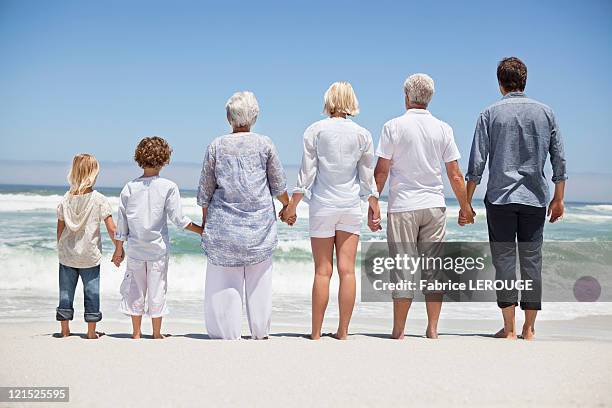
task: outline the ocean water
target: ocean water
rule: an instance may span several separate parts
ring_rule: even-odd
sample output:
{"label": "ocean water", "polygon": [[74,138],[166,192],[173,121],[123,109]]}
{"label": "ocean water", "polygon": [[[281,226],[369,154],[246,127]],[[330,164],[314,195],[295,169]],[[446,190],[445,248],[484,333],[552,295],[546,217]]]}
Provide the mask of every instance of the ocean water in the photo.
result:
{"label": "ocean water", "polygon": [[[0,319],[4,321],[53,320],[58,294],[58,270],[55,239],[56,217],[55,210],[65,191],[62,187],[0,186]],[[292,227],[278,222],[279,247],[274,251],[273,319],[289,325],[293,322],[309,322],[310,296],[313,274],[313,268],[308,235],[308,206],[302,203],[298,210],[298,222]],[[172,251],[170,264],[168,297],[173,319],[178,321],[203,322],[203,290],[206,262],[197,236],[170,226]],[[546,225],[545,241],[612,241],[612,203],[566,203],[566,216],[560,223]],[[113,246],[102,226],[104,257],[101,270],[101,290],[103,319],[126,320],[117,310],[119,298],[118,292],[125,267],[117,268],[109,262]],[[455,241],[487,241],[485,210],[482,203],[476,203],[476,224],[460,228],[456,223],[458,208],[456,201],[447,199],[448,229],[447,239]],[[557,303],[547,305],[541,314],[543,319],[567,319],[590,314],[612,314],[612,303]],[[494,304],[446,304],[441,318],[497,319],[499,312]],[[390,320],[392,306],[388,303],[364,303],[358,300],[355,311],[356,318]],[[201,218],[201,209],[197,206],[194,191],[182,191],[182,202],[185,213],[198,223]],[[371,233],[363,223],[362,240],[385,241],[385,232]],[[338,285],[334,275],[328,316],[337,317],[337,309],[334,292]],[[119,189],[98,189],[110,199],[115,213],[118,202]],[[80,319],[83,309],[80,283],[75,301],[75,319]],[[424,317],[423,304],[415,304],[413,315]],[[386,212],[386,203],[382,202],[383,214]]]}

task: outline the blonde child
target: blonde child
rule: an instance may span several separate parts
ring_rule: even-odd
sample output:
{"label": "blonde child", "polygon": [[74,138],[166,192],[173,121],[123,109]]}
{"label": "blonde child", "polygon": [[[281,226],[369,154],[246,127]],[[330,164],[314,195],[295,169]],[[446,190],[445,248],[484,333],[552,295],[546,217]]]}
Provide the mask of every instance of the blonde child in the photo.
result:
{"label": "blonde child", "polygon": [[[100,311],[99,292],[101,249],[100,223],[103,221],[112,240],[115,233],[115,226],[110,205],[106,197],[93,189],[99,172],[99,164],[95,157],[89,154],[80,154],[75,156],[68,177],[70,188],[57,208],[57,243],[59,262],[59,285],[60,289],[59,304],[56,310],[56,319],[61,322],[61,337],[70,336],[69,321],[73,319],[74,310],[73,305],[75,290],[80,275],[84,292],[84,318],[88,324],[87,339],[97,339],[96,324],[103,318]],[[116,251],[117,259],[121,259],[121,253]]]}
{"label": "blonde child", "polygon": [[170,246],[167,223],[168,217],[176,226],[202,235],[202,228],[183,215],[178,187],[175,183],[159,176],[160,170],[169,163],[172,150],[164,139],[155,136],[142,139],[136,148],[134,159],[143,170],[143,175],[132,181],[128,182],[121,192],[118,215],[118,221],[115,239],[119,241],[112,261],[118,266],[122,261],[123,241],[127,241],[127,265],[124,278],[120,290],[122,297],[120,309],[124,314],[131,316],[133,329],[132,338],[137,339],[141,337],[142,316],[145,312],[145,301],[148,297],[147,314],[152,318],[153,338],[163,339],[161,332],[162,317],[168,313],[166,302],[168,259]]}

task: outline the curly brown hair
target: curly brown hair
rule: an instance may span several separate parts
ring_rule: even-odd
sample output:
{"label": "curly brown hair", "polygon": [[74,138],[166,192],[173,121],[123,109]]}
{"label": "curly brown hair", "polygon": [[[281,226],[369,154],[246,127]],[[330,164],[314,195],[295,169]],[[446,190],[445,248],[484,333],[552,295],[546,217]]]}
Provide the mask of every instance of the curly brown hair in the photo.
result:
{"label": "curly brown hair", "polygon": [[161,168],[169,163],[172,152],[171,148],[165,139],[157,136],[143,138],[138,144],[135,151],[134,159],[141,168]]}

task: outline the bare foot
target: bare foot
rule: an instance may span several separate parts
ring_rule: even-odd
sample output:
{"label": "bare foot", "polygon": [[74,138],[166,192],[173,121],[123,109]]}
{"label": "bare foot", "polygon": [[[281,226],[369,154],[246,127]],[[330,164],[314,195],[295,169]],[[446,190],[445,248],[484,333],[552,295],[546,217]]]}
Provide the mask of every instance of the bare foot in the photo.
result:
{"label": "bare foot", "polygon": [[320,340],[321,336],[321,334],[319,333],[313,333],[308,337],[312,340]]}
{"label": "bare foot", "polygon": [[347,340],[348,336],[348,334],[339,334],[339,332],[337,332],[333,334],[330,334],[331,337],[338,340]]}
{"label": "bare foot", "polygon": [[95,331],[93,332],[88,332],[86,336],[87,339],[97,339],[100,337],[105,335],[105,332]]}
{"label": "bare foot", "polygon": [[513,332],[508,332],[507,334],[504,328],[501,328],[494,336],[494,338],[503,338],[505,339],[516,340],[517,338],[516,334]]}
{"label": "bare foot", "polygon": [[535,339],[535,331],[533,327],[531,327],[523,326],[522,335],[521,337],[525,340],[526,340],[530,341]]}
{"label": "bare foot", "polygon": [[399,332],[393,331],[390,338],[398,340],[403,340],[405,338],[405,334],[403,332]]}
{"label": "bare foot", "polygon": [[166,337],[166,335],[163,335],[160,333],[156,334],[153,334],[153,339],[165,339]]}
{"label": "bare foot", "polygon": [[438,339],[438,334],[437,330],[433,329],[427,328],[426,333],[426,337],[430,339]]}
{"label": "bare foot", "polygon": [[60,333],[60,337],[65,338],[63,337],[68,337],[71,335],[69,321],[64,320],[64,321],[59,322],[61,323]]}
{"label": "bare foot", "polygon": [[132,339],[140,339],[142,335],[141,333],[133,333],[132,335]]}

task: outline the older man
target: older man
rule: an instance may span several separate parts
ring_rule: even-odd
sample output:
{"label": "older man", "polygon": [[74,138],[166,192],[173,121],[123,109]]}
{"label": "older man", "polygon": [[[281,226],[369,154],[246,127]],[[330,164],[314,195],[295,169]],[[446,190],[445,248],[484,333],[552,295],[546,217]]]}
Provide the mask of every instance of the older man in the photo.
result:
{"label": "older man", "polygon": [[[534,327],[537,311],[541,309],[541,282],[543,228],[545,222],[549,193],[547,182],[544,176],[544,168],[548,153],[552,164],[552,180],[555,185],[555,193],[548,209],[551,223],[561,218],[564,212],[563,195],[567,177],[562,139],[553,111],[547,106],[527,97],[524,93],[527,77],[527,68],[519,58],[504,58],[498,65],[497,76],[502,99],[485,109],[480,115],[477,123],[466,177],[468,198],[471,203],[474,191],[481,178],[488,158],[489,164],[489,176],[485,200],[488,228],[493,261],[496,271],[496,279],[510,281],[516,280],[516,241],[518,240],[521,279],[533,281],[533,289],[521,293],[521,307],[525,312],[525,321],[522,331],[522,338],[529,340],[534,337]],[[495,337],[515,339],[515,308],[518,304],[518,290],[504,290],[497,293],[498,305],[502,311],[504,326]]]}
{"label": "older man", "polygon": [[[426,74],[413,74],[404,83],[406,113],[389,121],[384,125],[377,152],[378,158],[375,174],[378,191],[382,192],[388,175],[390,179],[387,225],[387,238],[391,254],[403,253],[416,255],[423,252],[420,246],[443,241],[445,236],[446,220],[442,176],[443,162],[453,190],[461,208],[461,218],[466,223],[473,223],[473,214],[467,200],[464,180],[457,161],[460,155],[454,140],[452,128],[432,115],[427,109],[434,93],[434,81]],[[392,338],[403,339],[407,315],[414,295],[411,290],[393,291],[394,309],[394,324]],[[437,338],[437,326],[442,303],[442,294],[425,292],[425,296],[428,319],[427,338]],[[391,270],[392,281],[404,281],[413,279],[410,270]],[[377,223],[370,213],[369,224]]]}

